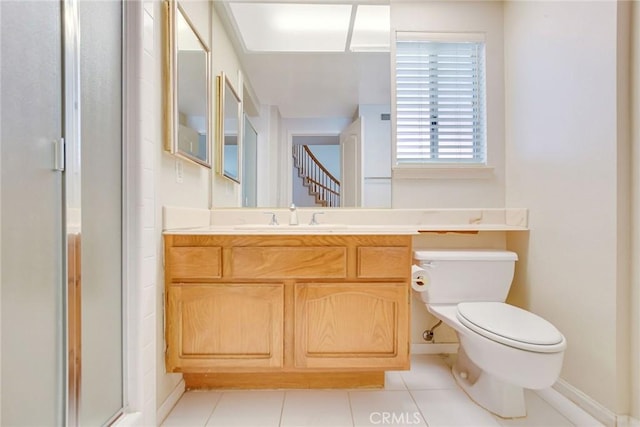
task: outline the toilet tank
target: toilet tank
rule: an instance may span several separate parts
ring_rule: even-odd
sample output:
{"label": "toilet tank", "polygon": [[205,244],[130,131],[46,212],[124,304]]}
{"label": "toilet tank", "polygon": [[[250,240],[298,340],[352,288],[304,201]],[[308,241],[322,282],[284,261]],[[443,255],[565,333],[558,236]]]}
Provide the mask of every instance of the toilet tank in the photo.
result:
{"label": "toilet tank", "polygon": [[426,271],[426,283],[420,292],[415,292],[420,299],[426,303],[433,304],[454,304],[462,302],[484,301],[505,302],[512,281],[517,253],[501,250],[474,249],[472,250],[422,250],[414,251],[414,264],[418,265]]}

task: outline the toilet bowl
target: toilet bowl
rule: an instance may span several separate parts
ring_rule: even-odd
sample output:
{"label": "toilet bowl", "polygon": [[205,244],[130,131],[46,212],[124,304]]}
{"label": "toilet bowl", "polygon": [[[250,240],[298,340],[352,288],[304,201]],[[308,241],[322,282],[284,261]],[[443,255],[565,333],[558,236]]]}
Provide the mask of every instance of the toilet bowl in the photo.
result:
{"label": "toilet bowl", "polygon": [[456,361],[452,369],[456,382],[476,403],[500,417],[511,418],[527,416],[523,389],[540,389],[550,387],[559,377],[567,340],[551,323],[534,314],[504,302],[512,280],[516,254],[505,251],[415,251],[414,255],[415,263],[425,270],[423,282],[426,288],[416,294],[425,304],[428,311],[456,331],[460,344]]}

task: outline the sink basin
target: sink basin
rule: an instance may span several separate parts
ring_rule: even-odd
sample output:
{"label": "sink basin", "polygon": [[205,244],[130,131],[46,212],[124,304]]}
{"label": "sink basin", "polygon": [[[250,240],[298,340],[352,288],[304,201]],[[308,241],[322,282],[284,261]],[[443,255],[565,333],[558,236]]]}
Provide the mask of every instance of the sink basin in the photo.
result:
{"label": "sink basin", "polygon": [[257,224],[242,224],[234,226],[234,229],[243,230],[257,230],[262,231],[285,232],[306,231],[304,232],[321,231],[342,230],[347,229],[347,225],[341,224],[328,224],[306,225],[308,224],[293,225],[283,224],[279,225]]}

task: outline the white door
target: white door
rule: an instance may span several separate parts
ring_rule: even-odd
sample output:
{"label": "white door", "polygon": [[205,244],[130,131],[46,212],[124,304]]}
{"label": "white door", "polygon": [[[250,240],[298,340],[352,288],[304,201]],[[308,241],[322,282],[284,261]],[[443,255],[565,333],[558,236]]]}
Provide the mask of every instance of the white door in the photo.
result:
{"label": "white door", "polygon": [[340,135],[341,157],[341,180],[341,207],[357,207],[362,206],[363,173],[362,156],[362,151],[363,129],[362,119],[359,117],[344,130]]}

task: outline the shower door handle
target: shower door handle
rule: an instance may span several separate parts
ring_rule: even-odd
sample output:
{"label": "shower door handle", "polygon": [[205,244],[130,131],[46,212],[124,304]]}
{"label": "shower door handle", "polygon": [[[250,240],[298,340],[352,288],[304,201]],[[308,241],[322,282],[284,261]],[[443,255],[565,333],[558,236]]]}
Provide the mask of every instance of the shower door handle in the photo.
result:
{"label": "shower door handle", "polygon": [[53,141],[53,151],[54,149],[53,158],[53,170],[63,172],[65,169],[65,145],[64,138],[60,138]]}

